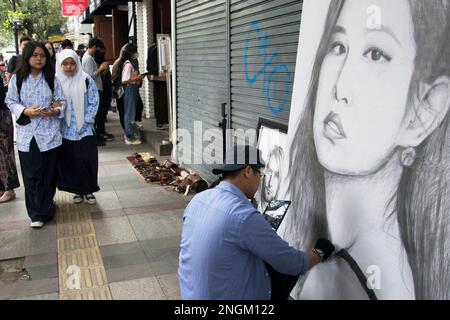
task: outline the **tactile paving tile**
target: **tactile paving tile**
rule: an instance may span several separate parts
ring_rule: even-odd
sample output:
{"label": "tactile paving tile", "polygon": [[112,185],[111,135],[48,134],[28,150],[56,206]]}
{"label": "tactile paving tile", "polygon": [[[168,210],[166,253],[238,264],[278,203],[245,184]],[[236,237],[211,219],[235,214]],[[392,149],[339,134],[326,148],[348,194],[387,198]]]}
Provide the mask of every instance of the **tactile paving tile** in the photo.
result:
{"label": "tactile paving tile", "polygon": [[86,290],[79,290],[71,292],[60,294],[60,299],[63,300],[112,300],[111,294],[109,288],[105,287],[103,288],[92,289]]}
{"label": "tactile paving tile", "polygon": [[75,211],[70,211],[70,207],[65,211],[68,212],[72,212],[69,214],[64,214],[62,211],[61,214],[57,214],[57,224],[70,223],[86,221],[90,219],[90,214],[88,210],[86,209],[81,210],[77,212]]}
{"label": "tactile paving tile", "polygon": [[111,300],[112,298],[108,283],[106,274],[93,225],[88,206],[84,204],[73,204],[71,195],[64,192],[58,192],[56,196],[57,212],[57,238],[60,299],[65,300]]}
{"label": "tactile paving tile", "polygon": [[88,219],[90,220],[77,222],[60,224],[57,223],[57,239],[62,238],[80,236],[86,235],[95,234],[95,230],[91,219],[90,218]]}

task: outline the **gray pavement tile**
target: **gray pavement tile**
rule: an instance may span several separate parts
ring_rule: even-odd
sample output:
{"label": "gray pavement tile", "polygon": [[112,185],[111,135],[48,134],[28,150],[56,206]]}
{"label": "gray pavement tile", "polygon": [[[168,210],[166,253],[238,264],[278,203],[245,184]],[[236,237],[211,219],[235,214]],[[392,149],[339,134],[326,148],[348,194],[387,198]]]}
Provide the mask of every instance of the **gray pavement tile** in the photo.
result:
{"label": "gray pavement tile", "polygon": [[153,273],[153,275],[157,276],[175,273],[179,272],[178,271],[178,259],[172,259],[168,260],[161,260],[148,263]]}
{"label": "gray pavement tile", "polygon": [[143,250],[142,249],[139,242],[131,242],[127,243],[116,244],[101,246],[100,249],[102,257],[105,257],[117,255],[127,254],[135,252],[139,252]]}
{"label": "gray pavement tile", "polygon": [[43,294],[50,293],[58,292],[58,278],[53,278],[51,279],[47,279],[15,282],[17,283],[2,286],[0,290],[0,299],[12,299],[22,297],[29,297]]}
{"label": "gray pavement tile", "polygon": [[147,249],[145,250],[145,254],[148,260],[151,261],[167,260],[174,259],[178,259],[180,250],[179,247],[174,247],[170,248],[159,248]]}
{"label": "gray pavement tile", "polygon": [[0,204],[0,223],[3,223],[12,221],[27,220],[29,219],[26,208],[25,204],[25,200],[20,200],[17,198],[13,201],[9,202]]}
{"label": "gray pavement tile", "polygon": [[41,294],[41,295],[30,296],[13,299],[10,300],[59,300],[59,294],[58,292],[54,292],[54,293]]}
{"label": "gray pavement tile", "polygon": [[133,175],[137,177],[139,177],[135,170],[133,168],[130,163],[126,162],[127,163],[120,164],[108,165],[107,169],[107,173],[108,177],[120,176],[125,175]]}
{"label": "gray pavement tile", "polygon": [[121,281],[125,281],[132,280],[149,277],[154,276],[154,273],[148,263],[144,263],[146,264],[130,265],[125,267],[109,269],[106,269],[107,278],[109,283]]}
{"label": "gray pavement tile", "polygon": [[179,282],[178,273],[172,273],[174,274],[161,275],[156,277],[164,293],[167,297],[179,297],[180,295]]}
{"label": "gray pavement tile", "polygon": [[113,189],[117,191],[122,190],[140,189],[141,188],[147,187],[148,185],[140,176],[135,173],[132,174],[134,175],[128,174],[130,175],[123,175],[113,176],[109,178],[111,186],[113,187]]}
{"label": "gray pavement tile", "polygon": [[162,300],[166,298],[156,278],[154,277],[148,277],[146,278],[138,279],[134,280],[110,283],[110,287],[113,299],[116,300]]}
{"label": "gray pavement tile", "polygon": [[36,229],[28,228],[24,229],[0,231],[0,260],[18,257],[22,257],[44,253],[56,252],[56,225],[46,225],[41,229]]}
{"label": "gray pavement tile", "polygon": [[127,216],[129,219],[137,238],[140,240],[145,240],[180,236],[182,229],[182,214],[174,211],[166,211],[159,213],[153,213]]}
{"label": "gray pavement tile", "polygon": [[174,192],[170,192],[166,191],[162,188],[154,188],[144,187],[144,188],[129,190],[117,190],[116,192],[124,208],[128,208],[148,206],[180,201],[179,195]]}
{"label": "gray pavement tile", "polygon": [[179,247],[179,246],[181,239],[181,235],[176,235],[178,236],[159,238],[139,241],[141,246],[144,250],[160,249],[167,248]]}
{"label": "gray pavement tile", "polygon": [[57,255],[57,252],[47,253],[35,255],[27,256],[26,255],[23,267],[26,268],[49,265],[58,263],[57,262]]}
{"label": "gray pavement tile", "polygon": [[124,254],[111,256],[103,257],[103,262],[106,270],[107,269],[111,269],[124,267],[134,265],[144,264],[148,262],[147,258],[144,252],[142,250],[139,252],[135,252]]}
{"label": "gray pavement tile", "polygon": [[44,265],[25,268],[30,276],[32,280],[49,279],[58,277],[58,265],[56,264],[51,264],[49,265]]}
{"label": "gray pavement tile", "polygon": [[107,178],[108,176],[108,174],[106,168],[105,169],[104,165],[99,164],[98,170],[98,174],[97,175],[99,179],[102,178]]}
{"label": "gray pavement tile", "polygon": [[95,201],[98,202],[94,205],[89,206],[91,212],[118,209],[122,208],[122,204],[120,203],[119,199],[116,194],[115,191],[101,191],[95,194],[97,200]]}
{"label": "gray pavement tile", "polygon": [[[113,186],[111,182],[108,177],[99,177],[98,180],[98,184],[100,188],[100,191],[98,192],[112,191],[114,190]],[[98,194],[97,192],[96,194]]]}
{"label": "gray pavement tile", "polygon": [[96,232],[97,239],[100,246],[115,244],[120,243],[133,242],[138,241],[129,222],[126,217],[118,217],[102,219],[97,219],[93,220],[94,225]]}

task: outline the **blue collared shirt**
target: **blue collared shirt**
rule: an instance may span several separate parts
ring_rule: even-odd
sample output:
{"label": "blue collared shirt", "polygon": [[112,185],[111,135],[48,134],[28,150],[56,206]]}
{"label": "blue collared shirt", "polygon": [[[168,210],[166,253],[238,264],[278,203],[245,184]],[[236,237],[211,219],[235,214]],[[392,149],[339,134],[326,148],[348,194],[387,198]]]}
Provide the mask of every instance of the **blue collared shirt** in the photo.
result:
{"label": "blue collared shirt", "polygon": [[17,150],[24,152],[29,152],[30,142],[34,136],[40,152],[45,152],[55,148],[62,144],[61,124],[61,120],[64,116],[66,102],[60,82],[55,77],[53,96],[50,88],[41,72],[36,78],[30,75],[23,81],[20,96],[19,97],[15,74],[11,79],[5,101],[8,107],[18,120],[25,108],[34,107],[43,108],[51,106],[52,100],[61,102],[61,111],[59,117],[30,117],[31,122],[26,125],[16,125],[16,130]]}
{"label": "blue collared shirt", "polygon": [[94,130],[93,126],[99,105],[99,97],[98,90],[94,81],[91,77],[88,76],[88,83],[89,83],[84,99],[85,103],[84,118],[84,123],[82,127],[78,131],[74,111],[73,101],[70,102],[70,124],[68,127],[64,118],[62,124],[62,130],[63,138],[68,140],[75,141],[79,141],[86,136],[90,136],[94,135]]}
{"label": "blue collared shirt", "polygon": [[281,239],[259,212],[252,205],[242,192],[233,184],[223,181],[216,188],[202,192],[193,198],[184,212],[182,237],[180,246],[179,267],[179,280],[182,299],[196,299],[209,300],[213,299],[228,300],[267,300],[271,298],[271,288],[270,279],[263,261],[268,263],[276,270],[281,273],[293,275],[304,274],[309,266],[308,256],[303,252],[290,247],[287,242]]}

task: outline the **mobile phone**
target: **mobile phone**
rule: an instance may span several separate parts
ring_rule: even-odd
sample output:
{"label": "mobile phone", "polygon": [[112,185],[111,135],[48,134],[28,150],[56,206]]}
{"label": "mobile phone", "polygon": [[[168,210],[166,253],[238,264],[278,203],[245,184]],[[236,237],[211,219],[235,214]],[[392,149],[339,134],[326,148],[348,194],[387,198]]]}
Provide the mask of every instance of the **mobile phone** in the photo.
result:
{"label": "mobile phone", "polygon": [[291,201],[283,200],[272,200],[268,205],[264,211],[263,216],[271,225],[272,227],[275,231],[278,229],[282,222],[291,204]]}

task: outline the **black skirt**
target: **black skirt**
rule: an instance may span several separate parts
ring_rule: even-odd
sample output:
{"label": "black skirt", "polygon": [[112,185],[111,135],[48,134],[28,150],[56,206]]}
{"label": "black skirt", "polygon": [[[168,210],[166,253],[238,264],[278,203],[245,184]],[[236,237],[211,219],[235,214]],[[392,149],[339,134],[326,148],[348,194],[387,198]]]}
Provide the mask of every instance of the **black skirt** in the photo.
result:
{"label": "black skirt", "polygon": [[97,179],[98,173],[98,156],[97,141],[95,136],[88,136],[79,141],[72,141],[63,139],[63,143],[58,156],[58,181],[57,186],[59,190],[82,195],[90,194],[100,190]]}

